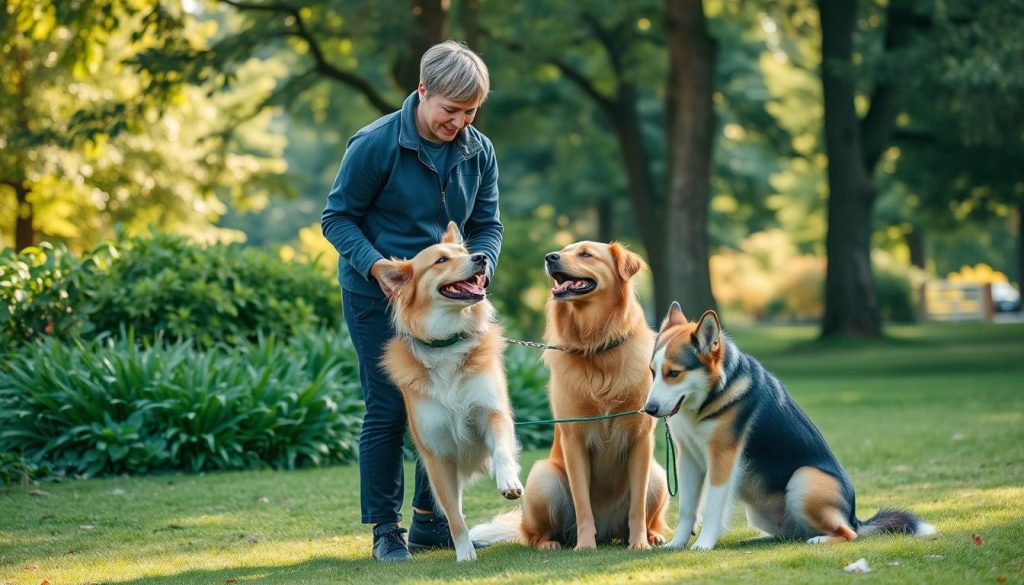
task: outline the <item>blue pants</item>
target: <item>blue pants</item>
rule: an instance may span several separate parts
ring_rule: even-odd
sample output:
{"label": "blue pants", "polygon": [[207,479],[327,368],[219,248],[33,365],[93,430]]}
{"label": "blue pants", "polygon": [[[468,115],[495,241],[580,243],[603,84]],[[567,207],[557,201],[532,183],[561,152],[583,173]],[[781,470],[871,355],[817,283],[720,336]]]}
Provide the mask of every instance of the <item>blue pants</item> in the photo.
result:
{"label": "blue pants", "polygon": [[[373,524],[399,522],[402,518],[401,512],[404,496],[403,446],[407,423],[406,411],[401,393],[389,380],[379,364],[385,345],[394,334],[388,311],[388,301],[383,298],[378,299],[343,290],[343,312],[359,362],[359,372],[365,406],[365,415],[360,437],[359,456],[361,499],[361,522]],[[417,459],[415,478],[415,490],[412,502],[414,508],[434,510],[434,502],[425,470]]]}

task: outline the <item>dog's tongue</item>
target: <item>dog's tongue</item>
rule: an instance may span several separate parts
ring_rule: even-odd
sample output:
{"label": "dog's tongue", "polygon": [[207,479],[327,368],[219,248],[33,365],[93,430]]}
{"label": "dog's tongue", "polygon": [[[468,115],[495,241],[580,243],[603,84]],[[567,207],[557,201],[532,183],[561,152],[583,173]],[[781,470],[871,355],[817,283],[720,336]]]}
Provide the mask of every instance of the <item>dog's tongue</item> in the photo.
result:
{"label": "dog's tongue", "polygon": [[484,289],[474,282],[462,281],[451,284],[450,288],[463,293],[474,295],[484,295]]}
{"label": "dog's tongue", "polygon": [[559,294],[565,292],[570,289],[579,288],[583,288],[587,284],[585,280],[574,280],[570,279],[559,284],[552,288],[552,294]]}
{"label": "dog's tongue", "polygon": [[572,281],[567,280],[560,284],[559,284],[552,288],[552,294],[558,294],[562,293],[566,291],[570,288]]}

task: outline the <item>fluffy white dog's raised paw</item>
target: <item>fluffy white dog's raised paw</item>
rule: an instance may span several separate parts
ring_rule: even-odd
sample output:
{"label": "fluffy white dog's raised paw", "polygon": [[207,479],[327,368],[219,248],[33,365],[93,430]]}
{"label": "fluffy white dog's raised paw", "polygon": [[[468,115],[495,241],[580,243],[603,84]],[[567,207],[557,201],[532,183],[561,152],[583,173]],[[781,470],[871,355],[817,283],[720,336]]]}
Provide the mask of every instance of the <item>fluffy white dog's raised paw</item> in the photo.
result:
{"label": "fluffy white dog's raised paw", "polygon": [[524,488],[517,477],[499,479],[497,482],[497,486],[500,494],[505,498],[511,500],[517,499],[522,496],[523,490]]}

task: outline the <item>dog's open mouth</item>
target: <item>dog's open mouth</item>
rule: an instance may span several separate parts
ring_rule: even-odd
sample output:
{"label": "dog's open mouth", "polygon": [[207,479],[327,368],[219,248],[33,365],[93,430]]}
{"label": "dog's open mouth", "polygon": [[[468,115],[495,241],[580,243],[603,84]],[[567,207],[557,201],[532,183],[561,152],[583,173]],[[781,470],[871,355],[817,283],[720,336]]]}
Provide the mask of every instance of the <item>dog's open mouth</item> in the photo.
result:
{"label": "dog's open mouth", "polygon": [[665,416],[671,417],[678,413],[680,409],[682,404],[686,399],[689,395],[687,394],[682,396],[670,413]]}
{"label": "dog's open mouth", "polygon": [[482,300],[485,296],[485,291],[484,286],[486,279],[484,271],[480,271],[467,279],[444,285],[439,288],[439,293],[446,298],[457,300],[471,300],[475,301]]}
{"label": "dog's open mouth", "polygon": [[580,296],[591,292],[596,289],[597,285],[595,280],[587,278],[580,278],[574,277],[562,272],[555,272],[550,275],[556,281],[556,286],[551,289],[553,298],[560,299],[575,296]]}

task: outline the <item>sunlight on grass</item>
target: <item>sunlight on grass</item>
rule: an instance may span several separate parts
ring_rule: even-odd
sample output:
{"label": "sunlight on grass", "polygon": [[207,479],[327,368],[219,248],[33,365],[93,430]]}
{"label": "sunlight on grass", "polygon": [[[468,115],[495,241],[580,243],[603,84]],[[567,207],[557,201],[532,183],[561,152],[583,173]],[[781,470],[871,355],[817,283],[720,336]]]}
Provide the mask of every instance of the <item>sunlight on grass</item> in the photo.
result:
{"label": "sunlight on grass", "polygon": [[[615,544],[580,553],[571,550],[540,552],[510,543],[481,550],[477,562],[456,564],[451,550],[419,554],[411,563],[383,566],[370,560],[370,529],[358,523],[359,479],[355,466],[283,472],[264,471],[109,478],[14,488],[0,491],[0,585],[93,582],[160,585],[176,583],[414,583],[444,585],[455,583],[566,583],[602,585],[625,583],[805,583],[865,581],[880,583],[1024,582],[1024,397],[1021,392],[1024,329],[928,326],[918,337],[912,327],[891,333],[908,343],[875,347],[871,343],[821,349],[804,343],[813,337],[812,328],[761,328],[748,330],[769,353],[766,362],[779,374],[822,431],[850,473],[856,487],[859,518],[865,519],[884,506],[912,509],[940,530],[935,537],[879,536],[841,544],[817,546],[762,538],[746,525],[742,508],[735,511],[732,527],[714,552],[657,550],[635,553]],[[519,505],[499,498],[491,480],[483,479],[465,494],[466,515],[472,524]],[[848,576],[841,567],[863,557],[873,569],[868,576]],[[523,477],[545,450],[523,453]],[[674,529],[679,502],[673,499],[667,516]],[[659,425],[657,461],[664,458]],[[736,334],[743,346],[748,329]]]}

